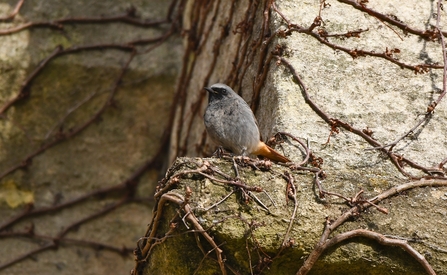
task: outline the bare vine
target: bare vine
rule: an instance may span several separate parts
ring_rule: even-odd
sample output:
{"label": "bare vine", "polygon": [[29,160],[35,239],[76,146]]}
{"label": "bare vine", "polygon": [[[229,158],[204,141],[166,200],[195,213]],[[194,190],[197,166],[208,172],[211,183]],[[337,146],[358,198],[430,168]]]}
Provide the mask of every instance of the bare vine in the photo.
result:
{"label": "bare vine", "polygon": [[[54,205],[45,207],[36,207],[32,204],[26,205],[22,212],[1,221],[0,228],[0,238],[20,238],[41,243],[39,247],[28,251],[21,255],[15,255],[13,259],[0,263],[0,270],[5,270],[45,251],[53,249],[58,249],[61,244],[68,245],[93,248],[99,250],[108,250],[124,257],[130,257],[134,249],[127,247],[123,247],[113,244],[67,237],[68,233],[72,232],[90,222],[127,205],[134,203],[146,205],[150,204],[153,198],[137,196],[136,192],[140,178],[148,169],[160,167],[168,140],[168,130],[162,138],[161,146],[155,154],[135,169],[135,171],[119,184],[94,190],[62,202],[55,201]],[[169,9],[164,18],[155,20],[138,18],[134,7],[123,14],[117,15],[103,15],[96,17],[81,17],[63,18],[50,21],[30,22],[22,23],[14,27],[0,30],[0,35],[13,35],[18,32],[35,28],[63,29],[66,25],[93,24],[103,25],[110,23],[122,23],[149,29],[162,27],[166,30],[160,37],[144,37],[134,40],[108,44],[76,45],[65,49],[61,46],[57,46],[50,54],[41,60],[27,76],[20,87],[8,101],[2,103],[0,107],[0,119],[7,120],[10,109],[28,98],[32,97],[31,88],[35,80],[52,62],[63,56],[76,55],[83,52],[118,50],[128,55],[115,79],[108,95],[98,110],[89,118],[70,129],[64,129],[63,125],[67,117],[77,110],[79,105],[67,111],[67,115],[59,121],[57,126],[49,131],[43,144],[32,152],[23,156],[22,160],[8,168],[3,166],[0,175],[0,180],[20,170],[24,170],[33,165],[33,159],[64,142],[70,141],[95,124],[108,109],[115,106],[117,90],[123,85],[123,80],[136,56],[149,53],[169,38],[179,34],[181,14],[185,1],[173,0]],[[121,194],[115,202],[68,224],[55,235],[43,235],[36,231],[32,220],[41,215],[56,214],[68,208],[78,206],[90,199],[100,197],[105,198],[117,192]],[[11,13],[0,18],[1,22],[14,22],[16,16],[24,4],[24,0],[18,0],[15,7]],[[81,104],[91,101],[95,93],[91,93]],[[22,221],[27,221],[28,226],[24,229],[17,225]]]}

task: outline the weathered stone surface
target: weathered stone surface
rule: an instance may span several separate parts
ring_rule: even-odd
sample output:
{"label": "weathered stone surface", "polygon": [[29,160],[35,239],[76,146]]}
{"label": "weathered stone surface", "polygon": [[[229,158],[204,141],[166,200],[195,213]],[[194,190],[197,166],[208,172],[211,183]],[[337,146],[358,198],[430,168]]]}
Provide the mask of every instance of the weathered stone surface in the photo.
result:
{"label": "weathered stone surface", "polygon": [[[403,174],[383,151],[370,150],[373,146],[351,131],[339,127],[340,133],[334,134],[329,124],[309,106],[299,85],[294,81],[290,70],[270,55],[279,44],[281,56],[291,64],[306,86],[310,97],[322,111],[358,130],[371,129],[374,140],[383,145],[393,142],[413,128],[422,118],[429,104],[441,95],[443,73],[441,69],[430,69],[425,73],[417,72],[373,54],[388,53],[399,62],[408,66],[442,64],[442,48],[438,40],[430,41],[402,30],[350,5],[345,1],[326,1],[326,6],[321,9],[319,1],[275,1],[277,9],[292,23],[298,26],[289,36],[280,38],[271,36],[288,27],[284,19],[265,1],[255,3],[244,1],[217,3],[208,7],[208,13],[199,13],[199,8],[188,10],[186,19],[197,20],[188,24],[192,29],[201,21],[205,27],[202,32],[195,33],[201,51],[191,50],[189,62],[192,82],[185,84],[185,105],[177,111],[175,132],[171,140],[170,160],[179,155],[197,156],[205,151],[208,144],[201,117],[206,104],[206,97],[201,87],[218,82],[226,82],[245,98],[255,112],[264,141],[277,131],[285,131],[308,141],[314,154],[324,161],[323,168],[327,176],[324,182],[325,189],[350,197],[364,189],[366,198],[371,198],[390,188],[410,181],[411,177],[432,176],[431,171],[445,180],[445,168],[437,167],[446,158],[447,144],[445,140],[447,125],[446,102],[444,98],[436,108],[434,115],[392,149],[398,154],[417,164],[412,166],[403,164]],[[383,234],[416,241],[409,244],[426,257],[439,274],[446,273],[445,255],[446,245],[439,230],[444,230],[446,187],[426,187],[414,189],[381,203],[389,210],[388,216],[371,209],[357,219],[340,227],[339,232],[357,228],[366,228]],[[373,242],[356,239],[328,252],[316,265],[311,274],[386,274],[394,272],[405,274],[420,274],[424,272],[416,261],[398,248],[383,247]],[[362,1],[368,8],[397,20],[422,33],[436,24],[436,2],[415,0],[397,4],[389,1]],[[298,239],[304,243],[308,254],[323,229],[324,218],[336,219],[345,206],[338,208],[339,200],[332,198],[328,209],[321,210],[320,216],[311,216],[312,212],[322,207],[321,202],[304,205],[293,231],[315,232]],[[310,27],[319,14],[322,20],[313,33],[344,34],[361,29],[359,37],[328,37],[329,45],[320,42],[312,36],[296,30]],[[286,155],[297,161],[301,160],[302,152],[296,147],[284,142],[283,148]],[[354,56],[340,50],[335,50],[333,45],[350,49],[352,54],[359,50],[370,52],[370,56]],[[441,29],[445,24],[445,14],[441,12]],[[414,169],[418,165],[427,169]],[[242,59],[243,67],[237,66]],[[316,198],[309,196],[310,202]]]}
{"label": "weathered stone surface", "polygon": [[[128,178],[156,153],[167,125],[182,53],[181,40],[176,37],[148,54],[141,53],[135,57],[120,84],[113,102],[99,118],[78,135],[46,150],[32,159],[26,169],[16,171],[0,180],[0,226],[10,219],[24,212],[28,203],[34,203],[34,210],[55,206],[102,188],[114,186]],[[86,123],[106,102],[124,65],[131,53],[114,49],[99,49],[94,51],[83,51],[58,57],[52,60],[30,85],[30,97],[15,104],[0,118],[0,176],[12,167],[25,161],[28,155],[57,138],[58,130],[66,134]],[[11,274],[127,274],[134,264],[131,251],[150,218],[150,207],[146,198],[140,203],[131,203],[73,228],[64,238],[85,241],[96,242],[127,250],[123,256],[107,249],[99,250],[90,245],[85,246],[61,239],[57,249],[36,254],[4,269],[0,273]],[[107,23],[66,24],[62,31],[51,27],[28,28],[19,32],[0,36],[0,107],[18,93],[22,84],[44,58],[48,57],[58,45],[67,48],[111,43],[123,44],[136,39],[159,37],[169,29],[169,23],[152,29],[121,22]],[[125,193],[111,193],[107,197],[95,197],[63,209],[29,217],[2,231],[0,241],[0,266],[51,243],[51,239],[71,225],[119,201]],[[130,8],[135,7],[137,19],[164,19],[170,3],[166,1],[25,1],[16,18],[9,22],[0,22],[1,31],[30,22],[43,22],[70,17],[78,18],[125,15]],[[160,174],[153,169],[143,176],[134,196],[149,198]],[[0,13],[2,17],[10,13],[18,1],[8,0],[0,2]],[[28,232],[32,227],[36,235],[49,237],[8,237],[7,233]]]}
{"label": "weathered stone surface", "polygon": [[[207,165],[222,172],[231,177],[235,177],[232,161],[213,158],[204,159],[192,158],[180,158],[173,165],[159,187],[164,189],[166,182],[177,183],[157,194],[159,199],[162,193],[175,193],[184,198],[188,187],[193,191],[188,203],[193,208],[193,213],[223,252],[228,274],[233,270],[240,274],[250,274],[250,267],[257,275],[262,267],[262,274],[295,274],[320,237],[326,217],[335,218],[348,210],[349,206],[337,200],[320,200],[313,185],[313,173],[293,171],[286,167],[274,164],[270,170],[256,170],[250,167],[239,167],[240,180],[251,187],[258,186],[266,192],[252,192],[267,208],[252,198],[246,203],[242,198],[243,190],[207,178],[194,171]],[[411,245],[425,256],[439,274],[445,273],[447,257],[442,249],[445,239],[438,237],[447,234],[444,224],[445,211],[441,210],[445,200],[439,198],[432,187],[414,190],[386,200],[379,205],[388,209],[390,213],[386,215],[371,207],[356,219],[348,222],[332,233],[332,236],[354,229],[363,228],[388,235],[401,236],[409,236]],[[159,226],[151,228],[162,241],[154,245],[148,258],[144,274],[204,274],[221,273],[215,258],[215,252],[199,232],[193,232],[193,224],[184,221],[186,214],[180,205],[173,203],[166,203],[155,210],[163,213]],[[412,257],[400,248],[385,246],[364,238],[354,238],[330,249],[317,263],[310,274],[423,274],[424,270]],[[293,200],[286,197],[287,181],[281,176],[287,172],[291,173],[297,188],[297,213],[286,244],[290,239],[293,244],[286,248],[278,255],[286,234],[294,208]],[[215,207],[207,209],[233,191],[235,192]],[[224,179],[216,173],[211,173],[204,171],[219,179]],[[205,253],[209,252],[209,257],[205,257],[201,251],[200,246]],[[340,189],[341,193],[349,191]]]}

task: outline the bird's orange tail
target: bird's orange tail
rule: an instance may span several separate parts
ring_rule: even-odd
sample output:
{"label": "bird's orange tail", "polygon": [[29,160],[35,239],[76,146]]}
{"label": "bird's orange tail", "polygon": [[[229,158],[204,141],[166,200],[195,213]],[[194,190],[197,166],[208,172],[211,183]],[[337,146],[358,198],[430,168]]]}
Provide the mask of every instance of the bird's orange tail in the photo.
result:
{"label": "bird's orange tail", "polygon": [[287,162],[292,162],[288,158],[282,155],[267,145],[263,142],[260,142],[260,143],[257,149],[253,154],[258,155],[260,155],[268,158],[269,159],[274,161],[286,163]]}

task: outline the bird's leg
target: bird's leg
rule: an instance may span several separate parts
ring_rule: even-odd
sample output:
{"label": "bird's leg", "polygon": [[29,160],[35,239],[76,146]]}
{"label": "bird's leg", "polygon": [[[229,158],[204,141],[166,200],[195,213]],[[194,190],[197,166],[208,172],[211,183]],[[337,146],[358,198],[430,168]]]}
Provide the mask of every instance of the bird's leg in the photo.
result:
{"label": "bird's leg", "polygon": [[221,146],[220,146],[214,151],[213,156],[219,157],[217,158],[222,158],[225,153],[225,151],[223,147]]}

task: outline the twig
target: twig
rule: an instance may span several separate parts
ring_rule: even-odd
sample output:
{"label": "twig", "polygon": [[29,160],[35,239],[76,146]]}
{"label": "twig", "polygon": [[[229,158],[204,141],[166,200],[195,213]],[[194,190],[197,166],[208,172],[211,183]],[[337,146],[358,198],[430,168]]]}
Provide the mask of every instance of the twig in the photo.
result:
{"label": "twig", "polygon": [[428,112],[433,112],[436,107],[437,106],[438,106],[440,102],[445,95],[447,91],[447,53],[445,43],[445,35],[441,30],[440,25],[441,9],[442,1],[439,0],[437,3],[437,12],[436,25],[436,29],[440,37],[443,59],[444,66],[443,69],[443,90],[441,94],[436,101],[429,106],[433,106],[432,109],[429,109]]}
{"label": "twig", "polygon": [[2,264],[0,266],[0,270],[6,269],[6,268],[15,264],[27,258],[31,257],[36,254],[38,254],[49,249],[53,249],[57,248],[57,245],[53,242],[52,242],[45,245],[30,251],[22,255],[17,257],[10,261]]}
{"label": "twig", "polygon": [[259,187],[255,186],[250,186],[245,184],[240,181],[242,180],[226,180],[218,179],[207,174],[202,172],[197,172],[200,174],[208,178],[213,181],[224,183],[228,185],[239,187],[240,187],[247,190],[247,191],[262,192],[263,189]]}
{"label": "twig", "polygon": [[298,204],[296,197],[296,189],[294,184],[294,180],[293,176],[289,173],[288,172],[284,172],[283,177],[287,182],[287,196],[291,198],[292,199],[294,204],[294,208],[292,214],[290,218],[289,226],[288,227],[282,243],[280,249],[277,254],[277,257],[283,250],[283,249],[287,247],[286,243],[289,241],[289,235],[292,228],[295,217],[297,212]]}
{"label": "twig", "polygon": [[356,1],[350,0],[337,0],[340,2],[350,5],[356,9],[367,13],[383,22],[386,22],[401,29],[405,33],[410,33],[424,38],[430,40],[435,40],[436,35],[433,31],[429,30],[423,30],[425,31],[415,29],[411,27],[396,19],[378,12],[366,7],[365,5],[361,4]]}
{"label": "twig", "polygon": [[33,71],[25,80],[22,84],[20,89],[16,96],[10,100],[0,108],[0,116],[4,116],[6,111],[14,104],[30,96],[30,86],[32,82],[43,70],[50,61],[57,57],[69,54],[71,54],[83,51],[97,50],[112,49],[116,49],[133,52],[136,49],[130,45],[108,44],[98,44],[96,45],[78,46],[70,48],[64,49],[60,46],[56,47],[51,54],[41,61],[38,65]]}
{"label": "twig", "polygon": [[254,199],[263,209],[267,211],[267,213],[271,213],[270,209],[252,192],[250,191],[248,191],[248,195]]}
{"label": "twig", "polygon": [[223,262],[222,256],[222,252],[223,252],[206,231],[200,224],[197,219],[193,213],[191,208],[189,204],[185,203],[184,199],[181,195],[174,193],[166,193],[161,195],[157,205],[156,216],[155,214],[154,220],[151,224],[151,229],[150,233],[148,237],[148,241],[141,252],[141,253],[145,259],[148,256],[153,244],[151,241],[155,236],[162,213],[165,203],[170,202],[174,203],[183,208],[183,211],[190,214],[186,216],[186,220],[191,223],[196,231],[201,232],[201,234],[205,239],[213,248],[215,250],[219,266],[223,275],[226,275],[226,271],[225,266]]}
{"label": "twig", "polygon": [[447,162],[447,158],[446,158],[440,162],[438,166],[439,169],[442,169],[443,167]]}
{"label": "twig", "polygon": [[[421,254],[408,244],[406,240],[401,240],[388,238],[381,234],[371,231],[363,229],[354,230],[339,234],[330,239],[320,246],[318,250],[322,252],[333,246],[342,242],[349,239],[356,237],[363,237],[367,238],[372,239],[383,245],[392,246],[397,246],[401,248],[405,251],[410,255],[423,266],[427,273],[431,275],[435,275],[436,273],[426,259]],[[308,274],[306,269],[302,267],[296,274],[301,275]]]}
{"label": "twig", "polygon": [[389,147],[391,147],[390,150],[400,142],[400,141],[414,133],[415,130],[423,123],[428,121],[432,116],[433,112],[427,112],[424,116],[424,118],[420,120],[417,124],[406,133],[402,136],[393,142],[389,143],[390,144],[383,145],[379,147],[368,148],[364,150],[372,150],[383,149]]}
{"label": "twig", "polygon": [[325,228],[323,233],[315,247],[308,257],[304,262],[302,266],[296,274],[302,275],[307,274],[324,251],[327,249],[326,244],[330,242],[329,235],[337,229],[341,225],[345,222],[352,217],[357,215],[361,212],[370,207],[372,203],[376,204],[385,199],[393,196],[403,191],[419,187],[432,186],[447,186],[447,179],[442,180],[426,180],[412,181],[389,189],[373,198],[361,203],[357,204],[337,218],[336,220],[331,222],[327,219]]}
{"label": "twig", "polygon": [[263,193],[266,194],[266,195],[270,200],[275,207],[277,206],[275,202],[271,197],[267,191],[263,190]]}
{"label": "twig", "polygon": [[18,1],[12,12],[8,15],[3,17],[0,17],[0,22],[10,21],[15,18],[15,17],[18,13],[24,2],[24,0],[18,0]]}
{"label": "twig", "polygon": [[0,116],[3,116],[6,110],[10,107],[16,102],[22,99],[27,97],[30,94],[29,87],[33,79],[40,73],[47,63],[60,53],[63,47],[59,46],[54,49],[52,53],[40,62],[39,64],[34,70],[26,79],[21,86],[19,93],[11,100],[9,101],[4,105],[0,108]]}
{"label": "twig", "polygon": [[205,254],[204,252],[204,257],[202,259],[199,263],[196,269],[193,274],[194,275],[198,273],[203,262],[209,255],[212,252],[216,249],[223,245],[224,244],[221,244],[217,246],[218,247],[213,248],[207,252]]}
{"label": "twig", "polygon": [[239,179],[240,177],[237,164],[236,165],[235,157],[232,157],[234,171],[235,171],[236,178]]}
{"label": "twig", "polygon": [[296,164],[294,165],[300,166],[305,165],[309,160],[310,155],[311,151],[310,150],[306,144],[297,138],[293,135],[289,133],[285,132],[278,132],[278,134],[285,135],[289,137],[298,142],[305,151],[305,157],[301,163]]}
{"label": "twig", "polygon": [[301,91],[306,103],[325,121],[331,126],[331,129],[336,129],[337,127],[341,127],[361,137],[372,146],[377,148],[389,157],[391,161],[402,174],[412,179],[419,179],[418,177],[414,176],[407,172],[403,169],[402,164],[404,162],[408,164],[413,168],[418,169],[427,174],[431,176],[433,172],[442,172],[438,170],[440,169],[427,168],[420,165],[404,157],[383,148],[381,144],[366,133],[359,129],[354,128],[349,124],[338,119],[329,117],[326,113],[317,106],[316,103],[311,100],[306,87],[304,83],[298,75],[296,71],[292,65],[285,59],[278,56],[277,58],[280,64],[283,64],[287,66],[291,73],[295,82],[301,87]]}
{"label": "twig", "polygon": [[10,168],[1,174],[0,175],[0,179],[4,178],[7,175],[19,169],[24,168],[31,164],[31,160],[35,157],[46,151],[47,149],[52,147],[76,135],[81,132],[85,129],[100,117],[100,116],[112,103],[114,96],[118,90],[119,84],[125,73],[130,63],[133,59],[135,55],[135,52],[132,52],[123,68],[122,69],[107,99],[99,110],[88,120],[83,124],[77,128],[69,132],[65,133],[57,133],[56,139],[42,146],[27,156],[25,158],[23,161]]}
{"label": "twig", "polygon": [[54,130],[61,127],[64,121],[75,111],[83,105],[92,99],[97,93],[98,92],[93,92],[82,100],[66,111],[65,115],[48,131],[45,137],[45,139],[48,139],[49,138],[52,133],[53,135]]}
{"label": "twig", "polygon": [[210,206],[204,209],[205,213],[206,212],[222,203],[224,201],[232,195],[235,191],[236,190],[233,190],[223,198],[217,202]]}
{"label": "twig", "polygon": [[[0,30],[0,35],[7,35],[19,32],[27,29],[34,28],[40,28],[45,27],[54,28],[60,30],[64,29],[64,25],[69,24],[105,24],[113,22],[123,23],[143,27],[154,27],[169,23],[170,23],[167,19],[157,20],[141,20],[134,17],[128,13],[122,15],[112,16],[90,17],[76,17],[60,19],[55,20],[51,21],[27,22],[17,26],[6,29]],[[0,21],[7,21],[13,18],[4,18],[0,18]],[[15,13],[13,17],[16,15]],[[11,17],[11,15],[7,16]]]}

